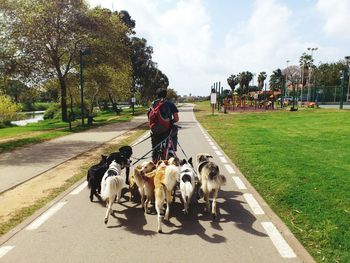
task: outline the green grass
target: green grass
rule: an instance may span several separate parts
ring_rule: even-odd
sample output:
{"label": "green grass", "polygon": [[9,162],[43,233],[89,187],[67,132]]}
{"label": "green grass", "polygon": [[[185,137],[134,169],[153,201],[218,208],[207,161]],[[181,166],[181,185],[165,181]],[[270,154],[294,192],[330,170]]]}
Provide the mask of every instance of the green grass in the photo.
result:
{"label": "green grass", "polygon": [[[72,131],[69,130],[69,124],[56,119],[52,120],[44,120],[37,123],[32,123],[25,126],[15,126],[0,129],[0,139],[4,140],[11,138],[15,140],[12,140],[0,142],[0,153],[10,151],[29,144],[38,143],[51,139],[81,131],[112,123],[130,121],[134,117],[131,109],[124,109],[119,116],[112,112],[100,112],[94,119],[93,126],[81,126],[81,119],[78,119],[72,122]],[[145,107],[139,107],[135,109],[135,116],[139,115],[145,112]],[[85,118],[85,125],[87,121]]]}
{"label": "green grass", "polygon": [[350,116],[350,111],[312,109],[300,110],[296,112],[280,111],[258,113],[228,114],[219,114],[211,115],[210,104],[207,102],[196,105],[196,117],[215,139],[272,208],[284,221],[317,261],[321,262],[350,262],[350,142],[349,138]]}

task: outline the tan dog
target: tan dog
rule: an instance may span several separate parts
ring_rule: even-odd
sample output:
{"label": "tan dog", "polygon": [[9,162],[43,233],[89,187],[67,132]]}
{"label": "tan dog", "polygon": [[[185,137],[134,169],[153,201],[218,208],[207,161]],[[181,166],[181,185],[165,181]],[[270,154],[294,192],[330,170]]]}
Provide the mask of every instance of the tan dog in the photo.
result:
{"label": "tan dog", "polygon": [[148,212],[148,205],[153,198],[154,196],[154,184],[153,177],[150,173],[154,170],[156,169],[156,165],[151,161],[147,161],[149,162],[144,162],[143,164],[139,165],[134,169],[133,180],[136,185],[137,185],[139,192],[141,196],[141,203],[142,207],[147,214]]}
{"label": "tan dog", "polygon": [[225,184],[226,180],[225,176],[220,174],[219,167],[213,162],[208,159],[213,157],[209,154],[205,153],[198,153],[197,156],[198,171],[199,179],[201,184],[201,188],[204,194],[204,200],[206,203],[205,207],[205,211],[210,211],[210,205],[209,196],[212,191],[213,193],[212,209],[211,212],[214,219],[216,218],[216,200],[218,192],[221,186]]}
{"label": "tan dog", "polygon": [[170,203],[172,200],[171,193],[179,177],[179,167],[172,165],[167,165],[168,161],[161,160],[157,162],[157,168],[155,171],[154,181],[155,189],[155,205],[158,217],[158,232],[162,234],[161,221],[161,213],[163,210],[163,205],[166,200],[166,210],[164,218],[165,220],[169,220]]}

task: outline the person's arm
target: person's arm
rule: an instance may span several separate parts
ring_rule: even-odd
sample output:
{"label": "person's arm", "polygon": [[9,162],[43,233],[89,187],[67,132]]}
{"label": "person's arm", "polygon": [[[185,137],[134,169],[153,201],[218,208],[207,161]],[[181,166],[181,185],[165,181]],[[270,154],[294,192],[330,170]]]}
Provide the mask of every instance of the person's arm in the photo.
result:
{"label": "person's arm", "polygon": [[173,117],[173,122],[175,123],[179,121],[179,117],[178,112],[174,113],[173,115],[174,119]]}

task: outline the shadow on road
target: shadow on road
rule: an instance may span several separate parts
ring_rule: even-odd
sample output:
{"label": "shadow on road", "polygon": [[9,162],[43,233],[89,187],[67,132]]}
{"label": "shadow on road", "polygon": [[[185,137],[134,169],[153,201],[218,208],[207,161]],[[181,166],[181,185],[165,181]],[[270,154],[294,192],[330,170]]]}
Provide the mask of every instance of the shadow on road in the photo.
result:
{"label": "shadow on road", "polygon": [[[178,194],[175,202],[171,204],[170,215],[170,221],[163,221],[164,224],[173,229],[169,232],[164,231],[163,235],[170,235],[177,234],[190,236],[191,235],[196,235],[208,242],[213,243],[221,243],[226,241],[225,234],[231,234],[231,232],[225,233],[224,230],[227,226],[234,227],[253,235],[264,237],[266,234],[254,229],[253,225],[256,220],[255,216],[243,207],[242,202],[236,199],[242,192],[226,191],[220,190],[217,202],[218,213],[217,218],[213,220],[210,213],[204,213],[204,202],[201,200],[197,201],[194,197],[187,216],[183,212],[183,204],[181,203]],[[131,202],[126,198],[119,204],[114,205],[113,217],[117,220],[118,224],[108,228],[118,228],[123,227],[125,230],[138,235],[156,235],[157,231],[145,230],[144,227],[147,223],[146,216],[139,204]],[[207,234],[208,230],[205,222],[210,222],[210,227],[217,231],[222,231],[221,235],[216,233],[212,235]],[[153,205],[150,205],[150,213],[156,221],[156,213]],[[125,207],[121,211],[117,206]]]}

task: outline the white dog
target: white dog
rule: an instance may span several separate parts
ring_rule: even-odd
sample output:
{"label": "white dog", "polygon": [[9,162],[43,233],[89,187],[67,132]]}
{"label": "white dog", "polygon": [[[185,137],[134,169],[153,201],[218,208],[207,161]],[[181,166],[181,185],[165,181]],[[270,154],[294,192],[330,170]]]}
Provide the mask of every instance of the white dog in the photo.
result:
{"label": "white dog", "polygon": [[117,197],[117,202],[121,201],[120,200],[121,194],[123,188],[126,187],[125,180],[126,179],[121,176],[121,169],[122,169],[121,165],[117,163],[113,160],[108,169],[104,175],[101,182],[101,197],[103,201],[106,201],[107,205],[107,209],[104,222],[107,224],[109,215],[112,211],[112,206],[116,197]]}
{"label": "white dog", "polygon": [[184,213],[188,215],[188,210],[190,201],[194,191],[196,175],[194,169],[193,170],[192,158],[190,158],[187,162],[185,159],[180,162],[181,167],[180,176],[180,188],[181,194],[184,204]]}

